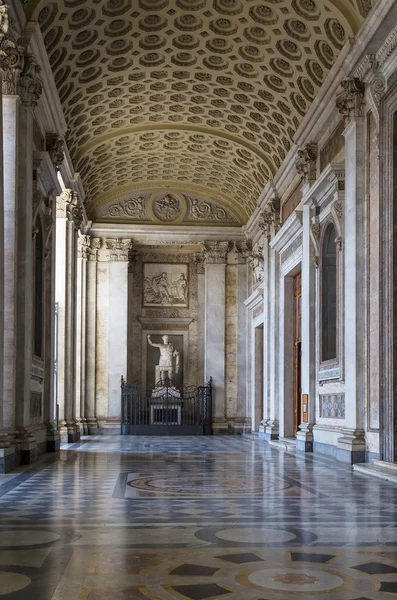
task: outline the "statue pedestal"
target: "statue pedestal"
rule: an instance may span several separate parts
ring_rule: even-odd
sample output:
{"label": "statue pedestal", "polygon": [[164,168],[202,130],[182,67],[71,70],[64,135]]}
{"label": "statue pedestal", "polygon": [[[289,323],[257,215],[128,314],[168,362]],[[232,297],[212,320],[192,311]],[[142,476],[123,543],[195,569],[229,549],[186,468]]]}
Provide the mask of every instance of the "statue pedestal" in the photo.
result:
{"label": "statue pedestal", "polygon": [[182,402],[180,392],[175,388],[162,386],[155,388],[152,392],[152,396],[150,402],[150,423],[153,425],[181,425],[181,404]]}

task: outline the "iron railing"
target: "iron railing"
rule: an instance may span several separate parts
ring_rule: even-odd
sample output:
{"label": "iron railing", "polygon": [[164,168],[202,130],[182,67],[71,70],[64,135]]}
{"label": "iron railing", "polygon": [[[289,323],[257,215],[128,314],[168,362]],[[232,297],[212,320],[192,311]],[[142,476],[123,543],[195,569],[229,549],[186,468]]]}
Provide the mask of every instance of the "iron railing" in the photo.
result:
{"label": "iron railing", "polygon": [[153,388],[144,389],[136,385],[128,385],[122,377],[121,382],[121,434],[128,435],[210,435],[212,431],[212,379],[205,385],[196,387],[192,386],[185,386],[178,390],[171,386],[169,379]]}

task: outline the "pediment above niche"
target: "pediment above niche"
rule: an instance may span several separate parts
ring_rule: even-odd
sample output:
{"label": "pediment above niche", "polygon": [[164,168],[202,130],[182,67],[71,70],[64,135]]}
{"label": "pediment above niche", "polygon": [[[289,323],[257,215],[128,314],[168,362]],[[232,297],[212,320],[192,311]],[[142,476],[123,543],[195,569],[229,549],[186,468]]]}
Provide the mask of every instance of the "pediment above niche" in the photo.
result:
{"label": "pediment above niche", "polygon": [[109,202],[96,210],[94,215],[90,215],[96,222],[120,222],[127,223],[187,225],[212,224],[234,226],[239,226],[243,223],[232,211],[213,200],[192,194],[176,193],[171,191],[157,192],[146,191],[141,193],[134,193]]}

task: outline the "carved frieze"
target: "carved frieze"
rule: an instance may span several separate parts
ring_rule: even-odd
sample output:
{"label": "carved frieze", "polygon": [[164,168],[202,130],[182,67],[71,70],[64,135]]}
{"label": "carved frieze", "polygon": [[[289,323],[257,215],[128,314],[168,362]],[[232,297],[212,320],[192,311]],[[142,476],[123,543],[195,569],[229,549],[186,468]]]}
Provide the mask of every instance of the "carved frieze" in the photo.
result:
{"label": "carved frieze", "polygon": [[209,241],[204,243],[204,250],[205,262],[208,264],[223,264],[227,262],[227,256],[229,249],[229,242],[221,241],[223,242],[217,241],[213,242]]}
{"label": "carved frieze", "polygon": [[132,239],[126,239],[118,238],[114,239],[108,238],[105,241],[106,248],[109,252],[108,257],[110,261],[116,261],[129,262],[129,252],[132,247]]}
{"label": "carved frieze", "polygon": [[308,183],[316,179],[316,172],[317,150],[317,144],[312,143],[310,144],[306,144],[303,148],[298,149],[296,163],[295,162],[296,169],[301,178],[304,183]]}
{"label": "carved frieze", "polygon": [[130,195],[119,199],[100,209],[98,217],[113,220],[144,222],[171,223],[181,220],[185,223],[194,223],[201,224],[214,223],[236,225],[240,222],[232,212],[217,202],[206,198],[194,195],[170,192],[154,192],[149,191]]}
{"label": "carved frieze", "polygon": [[342,80],[341,85],[342,91],[336,96],[336,106],[340,113],[344,117],[345,125],[347,125],[354,117],[362,117],[364,113],[365,102],[364,98],[365,94],[365,83],[356,77]]}

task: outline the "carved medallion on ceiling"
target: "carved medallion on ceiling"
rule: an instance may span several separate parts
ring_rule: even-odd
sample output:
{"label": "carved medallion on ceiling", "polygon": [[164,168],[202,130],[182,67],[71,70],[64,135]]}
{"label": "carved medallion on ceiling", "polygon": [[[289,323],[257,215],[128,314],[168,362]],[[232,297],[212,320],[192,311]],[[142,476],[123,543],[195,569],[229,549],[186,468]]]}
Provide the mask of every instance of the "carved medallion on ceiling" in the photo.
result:
{"label": "carved medallion on ceiling", "polygon": [[26,7],[28,16],[39,21],[69,129],[67,143],[77,171],[82,173],[90,210],[106,201],[106,197],[120,197],[147,189],[181,189],[220,202],[230,202],[230,207],[238,206],[243,220],[249,217],[268,178],[275,174],[289,149],[295,132],[346,40],[358,30],[371,5],[371,0],[78,0],[47,1],[28,0]]}

